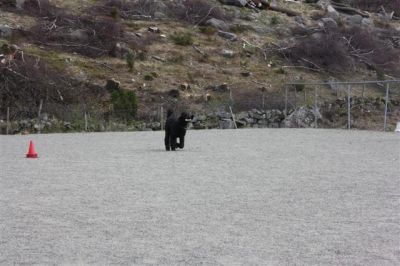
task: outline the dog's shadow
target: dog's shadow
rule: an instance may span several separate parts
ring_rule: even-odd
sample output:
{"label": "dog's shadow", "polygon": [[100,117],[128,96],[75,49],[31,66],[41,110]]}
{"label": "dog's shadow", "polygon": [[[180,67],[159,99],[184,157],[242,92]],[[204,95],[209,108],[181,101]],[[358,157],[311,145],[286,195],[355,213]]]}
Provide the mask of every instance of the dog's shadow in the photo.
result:
{"label": "dog's shadow", "polygon": [[188,149],[177,149],[174,151],[167,151],[164,149],[150,149],[145,151],[155,152],[159,153],[160,152],[168,153],[183,152],[193,152],[196,150]]}

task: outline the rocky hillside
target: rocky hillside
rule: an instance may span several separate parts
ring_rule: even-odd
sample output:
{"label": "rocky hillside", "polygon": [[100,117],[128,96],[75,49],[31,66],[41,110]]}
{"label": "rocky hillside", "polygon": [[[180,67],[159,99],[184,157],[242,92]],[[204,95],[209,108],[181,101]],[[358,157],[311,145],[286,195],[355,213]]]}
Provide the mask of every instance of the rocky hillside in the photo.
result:
{"label": "rocky hillside", "polygon": [[[287,83],[321,80],[379,80],[400,78],[400,0],[343,0],[171,0],[167,1],[155,0],[0,0],[0,120],[6,120],[7,106],[12,120],[35,119],[39,112],[60,121],[74,121],[82,118],[84,113],[89,113],[98,120],[127,122],[134,119],[145,121],[159,120],[161,111],[172,108],[205,115],[230,105],[235,113],[257,109],[272,109],[282,112],[285,106],[283,85]],[[292,96],[288,112],[294,111],[297,106],[310,106],[312,88],[300,85],[298,99]],[[378,85],[369,85],[362,88],[362,101],[369,103],[379,102],[384,90]],[[338,92],[333,93],[331,86],[320,86],[318,93],[321,107],[338,100]],[[331,120],[334,125],[346,126],[331,118],[342,115],[330,113],[328,118],[321,109],[321,121]],[[365,117],[362,128],[375,119],[369,115],[378,110],[363,113]],[[399,114],[398,105],[392,104],[391,120],[396,120]],[[398,94],[393,94],[394,103],[398,103]],[[288,125],[280,120],[278,126]]]}

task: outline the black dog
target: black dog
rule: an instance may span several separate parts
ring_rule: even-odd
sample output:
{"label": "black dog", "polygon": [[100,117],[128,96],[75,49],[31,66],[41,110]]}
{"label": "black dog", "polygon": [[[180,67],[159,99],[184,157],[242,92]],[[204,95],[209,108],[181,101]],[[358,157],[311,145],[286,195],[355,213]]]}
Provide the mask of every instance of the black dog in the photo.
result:
{"label": "black dog", "polygon": [[[184,145],[184,136],[185,138],[187,124],[190,122],[193,117],[192,115],[191,118],[188,114],[183,112],[178,119],[176,119],[172,111],[170,109],[167,114],[167,119],[165,125],[165,147],[167,151],[171,151],[170,150],[174,151],[177,147],[181,149],[183,149]],[[177,138],[179,138],[179,143],[177,143]]]}

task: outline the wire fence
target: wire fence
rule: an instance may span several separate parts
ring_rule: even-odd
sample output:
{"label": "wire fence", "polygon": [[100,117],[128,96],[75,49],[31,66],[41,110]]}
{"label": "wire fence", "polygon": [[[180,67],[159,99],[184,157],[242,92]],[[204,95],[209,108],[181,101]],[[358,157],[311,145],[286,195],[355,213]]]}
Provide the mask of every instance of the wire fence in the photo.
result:
{"label": "wire fence", "polygon": [[[292,114],[299,108],[305,106],[313,111],[315,118],[314,127],[381,130],[385,131],[394,129],[400,120],[400,81],[396,80],[390,81],[340,82],[294,82],[285,84],[281,90],[270,92],[264,87],[251,90],[232,87],[226,97],[212,100],[205,96],[201,111],[202,115],[215,120],[216,113],[224,109],[237,128],[234,114],[250,110],[259,110],[260,114],[265,114],[266,110],[280,110],[286,118]],[[115,111],[112,106],[63,105],[40,101],[37,105],[37,111],[27,110],[15,107],[0,106],[0,134],[31,133],[59,132],[74,131],[120,131],[143,130],[162,130],[166,116],[167,109],[173,108],[176,113],[189,109],[189,105],[176,103],[147,103],[135,114],[131,109]],[[323,119],[316,119],[321,115]]]}
{"label": "wire fence", "polygon": [[[355,128],[381,130],[385,131],[389,128],[395,127],[397,122],[400,122],[400,109],[399,105],[400,95],[400,80],[389,80],[385,81],[339,82],[341,81],[319,82],[310,83],[304,82],[295,82],[284,85],[285,97],[285,115],[290,108],[295,109],[300,105],[312,106],[315,112],[323,111],[325,126],[328,125],[333,128],[340,128],[344,123],[347,129]],[[379,128],[369,123],[368,119],[364,118],[373,118],[381,121]],[[329,87],[328,93],[321,87]],[[318,127],[317,121],[314,127]]]}

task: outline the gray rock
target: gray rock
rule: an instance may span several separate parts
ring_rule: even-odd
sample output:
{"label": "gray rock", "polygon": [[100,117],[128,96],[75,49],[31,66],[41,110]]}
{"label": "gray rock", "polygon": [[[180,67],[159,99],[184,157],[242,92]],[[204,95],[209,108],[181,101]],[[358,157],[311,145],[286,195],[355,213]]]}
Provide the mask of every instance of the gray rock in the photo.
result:
{"label": "gray rock", "polygon": [[151,123],[147,126],[153,130],[153,131],[158,130],[162,129],[161,128],[161,123],[159,122],[153,122]]}
{"label": "gray rock", "polygon": [[199,115],[198,118],[200,121],[204,121],[208,118],[204,115]]}
{"label": "gray rock", "polygon": [[193,123],[193,129],[206,129],[206,125],[203,123]]}
{"label": "gray rock", "polygon": [[223,119],[219,121],[220,128],[223,129],[231,129],[235,128],[233,121],[230,119]]}
{"label": "gray rock", "polygon": [[244,77],[250,77],[252,74],[252,72],[246,71],[239,73]]}
{"label": "gray rock", "polygon": [[257,120],[262,120],[266,119],[266,114],[263,114],[253,113],[253,117],[251,117]]}
{"label": "gray rock", "polygon": [[223,83],[219,85],[210,85],[206,87],[207,90],[211,90],[217,92],[227,92],[229,91],[229,87],[227,83]]}
{"label": "gray rock", "polygon": [[285,117],[283,113],[279,110],[274,109],[272,110],[268,110],[266,113],[266,118],[270,123],[274,123],[278,122],[279,123],[284,120]]}
{"label": "gray rock", "polygon": [[223,4],[228,5],[232,5],[241,7],[245,7],[247,3],[247,0],[220,0],[218,1],[222,3]]}
{"label": "gray rock", "polygon": [[306,107],[302,106],[289,115],[284,121],[285,128],[286,127],[299,127],[304,128],[313,127],[316,119],[321,119],[321,115],[318,110],[314,112],[314,110]]}
{"label": "gray rock", "polygon": [[259,120],[257,123],[261,129],[263,127],[268,127],[268,123],[269,124],[267,120]]}
{"label": "gray rock", "polygon": [[271,34],[275,33],[275,29],[271,28],[272,27],[260,26],[254,26],[253,29],[256,33],[263,34]]}
{"label": "gray rock", "polygon": [[154,14],[154,18],[157,19],[164,19],[168,18],[167,14],[166,16],[165,13],[158,11],[157,10]]}
{"label": "gray rock", "polygon": [[19,123],[18,123],[20,128],[23,129],[27,129],[32,127],[32,123],[31,121],[27,119],[22,119],[24,120],[19,121]]}
{"label": "gray rock", "polygon": [[358,15],[347,16],[346,19],[347,22],[352,25],[361,25],[363,18],[362,16],[357,14]]}
{"label": "gray rock", "polygon": [[241,112],[237,114],[236,113],[235,118],[238,120],[246,120],[244,119],[249,117],[249,116],[248,112]]}
{"label": "gray rock", "polygon": [[320,40],[324,35],[323,34],[319,32],[316,32],[312,34],[311,37],[312,38],[316,40]]}
{"label": "gray rock", "polygon": [[340,19],[340,15],[338,11],[330,5],[328,5],[326,9],[327,11],[327,17],[334,19],[336,21],[338,21]]}
{"label": "gray rock", "polygon": [[331,28],[337,28],[338,26],[337,22],[332,18],[322,18],[321,20],[323,23],[324,27]]}
{"label": "gray rock", "polygon": [[63,124],[65,130],[69,130],[73,129],[73,127],[71,123],[66,121],[64,121]]}
{"label": "gray rock", "polygon": [[361,22],[362,25],[368,27],[374,27],[374,24],[372,20],[368,18],[363,18]]}
{"label": "gray rock", "polygon": [[254,119],[250,117],[246,117],[245,119],[244,117],[244,122],[245,120],[247,124],[255,124],[255,120]]}
{"label": "gray rock", "polygon": [[302,25],[306,25],[304,24],[306,23],[304,18],[300,16],[297,16],[294,18],[295,22],[296,22]]}
{"label": "gray rock", "polygon": [[133,51],[129,46],[128,44],[119,42],[117,43],[116,43],[113,49],[111,54],[115,57],[123,59],[125,59],[128,53],[133,53]]}
{"label": "gray rock", "polygon": [[0,25],[0,37],[3,38],[10,38],[12,35],[12,28],[7,25]]}
{"label": "gray rock", "polygon": [[275,33],[279,35],[280,36],[286,36],[288,37],[292,35],[292,30],[288,27],[286,25],[284,26],[278,26],[274,29]]}
{"label": "gray rock", "polygon": [[269,126],[271,128],[280,128],[281,126],[281,124],[279,123],[270,123]]}
{"label": "gray rock", "polygon": [[230,120],[231,118],[231,114],[225,111],[218,111],[216,114],[217,117],[222,120],[226,119]]}
{"label": "gray rock", "polygon": [[77,30],[73,30],[75,31],[70,32],[69,37],[73,40],[83,42],[87,41],[89,39],[89,35],[88,34],[85,30],[79,29]]}
{"label": "gray rock", "polygon": [[48,113],[41,113],[40,118],[42,121],[48,121],[49,120],[49,116]]}
{"label": "gray rock", "polygon": [[225,49],[221,51],[221,55],[226,58],[233,58],[234,56],[234,51]]}
{"label": "gray rock", "polygon": [[160,33],[160,29],[158,27],[152,26],[150,27],[148,27],[148,31],[154,33]]}
{"label": "gray rock", "polygon": [[240,19],[248,21],[255,21],[260,17],[260,13],[246,13],[244,14],[239,14]]}
{"label": "gray rock", "polygon": [[330,5],[330,0],[319,0],[317,3],[317,4],[320,8],[325,9]]}
{"label": "gray rock", "polygon": [[15,2],[16,4],[15,5],[18,9],[22,9],[24,4],[26,0],[16,0]]}
{"label": "gray rock", "polygon": [[219,30],[218,32],[218,36],[219,36],[225,39],[232,41],[236,41],[237,39],[237,35],[233,33]]}
{"label": "gray rock", "polygon": [[206,22],[206,25],[210,26],[219,30],[226,31],[228,31],[229,27],[224,21],[218,19],[212,18]]}
{"label": "gray rock", "polygon": [[236,121],[236,125],[238,128],[242,128],[247,126],[247,123],[246,122],[241,120],[239,121],[236,120],[235,123]]}

